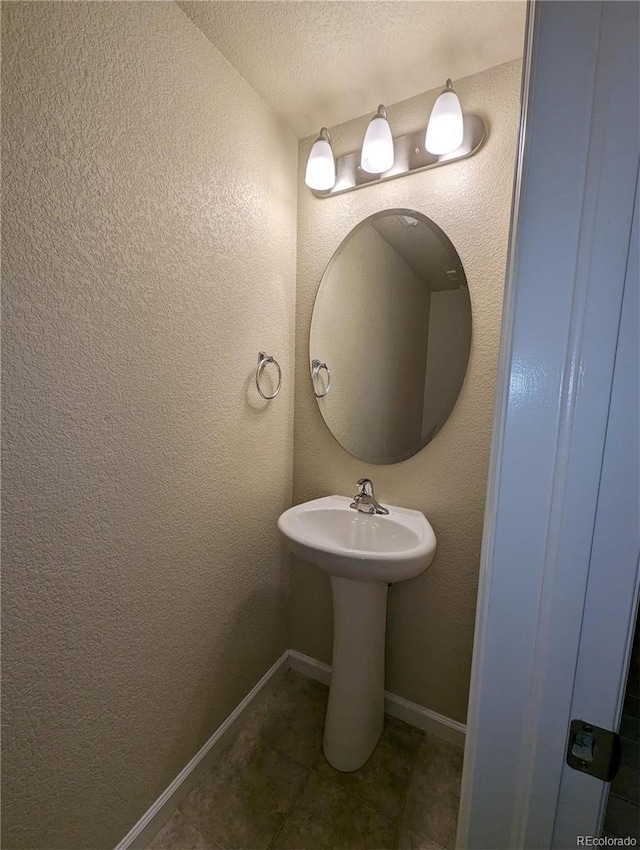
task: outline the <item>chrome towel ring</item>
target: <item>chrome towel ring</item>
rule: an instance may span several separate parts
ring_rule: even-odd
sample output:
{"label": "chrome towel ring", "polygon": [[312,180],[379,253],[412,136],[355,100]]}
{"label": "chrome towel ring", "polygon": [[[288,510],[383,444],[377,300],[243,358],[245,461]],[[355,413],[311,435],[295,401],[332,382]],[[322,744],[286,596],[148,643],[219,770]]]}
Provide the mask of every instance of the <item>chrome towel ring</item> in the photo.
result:
{"label": "chrome towel ring", "polygon": [[[280,366],[273,356],[267,355],[263,352],[259,352],[258,359],[258,364],[255,377],[257,390],[259,394],[263,399],[268,400],[275,398],[281,389],[282,381],[282,372]],[[266,366],[271,363],[275,366],[278,372],[278,382],[275,391],[270,395],[265,394],[262,390],[260,384],[262,373]]]}
{"label": "chrome towel ring", "polygon": [[[311,376],[312,384],[315,396],[318,398],[323,398],[328,394],[331,384],[331,375],[330,370],[326,363],[322,362],[317,359],[312,360]],[[318,378],[320,370],[324,369],[327,372],[327,382],[326,387],[323,392],[318,393],[316,389],[316,379]]]}

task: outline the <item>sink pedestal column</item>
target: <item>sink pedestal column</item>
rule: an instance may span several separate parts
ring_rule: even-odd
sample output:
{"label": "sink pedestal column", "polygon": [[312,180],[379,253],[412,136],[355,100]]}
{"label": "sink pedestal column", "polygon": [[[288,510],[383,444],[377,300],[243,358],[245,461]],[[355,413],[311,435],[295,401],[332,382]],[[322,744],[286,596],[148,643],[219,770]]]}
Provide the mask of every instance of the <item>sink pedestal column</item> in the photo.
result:
{"label": "sink pedestal column", "polygon": [[385,643],[387,597],[387,582],[357,581],[331,575],[334,628],[332,675],[326,719],[323,748],[326,758],[333,767],[344,772],[355,771],[365,763],[373,751],[382,732],[384,719]]}

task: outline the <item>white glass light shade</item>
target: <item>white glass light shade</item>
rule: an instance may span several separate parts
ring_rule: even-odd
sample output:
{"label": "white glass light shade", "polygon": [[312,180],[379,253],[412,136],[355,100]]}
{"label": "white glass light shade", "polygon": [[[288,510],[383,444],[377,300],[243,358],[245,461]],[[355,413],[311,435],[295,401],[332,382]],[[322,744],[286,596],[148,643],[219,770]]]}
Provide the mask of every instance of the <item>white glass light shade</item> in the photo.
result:
{"label": "white glass light shade", "polygon": [[427,151],[435,155],[447,154],[457,149],[463,142],[463,118],[460,100],[451,87],[451,81],[447,80],[447,89],[440,94],[435,103],[429,119],[426,135],[425,144]]}
{"label": "white glass light shade", "polygon": [[315,141],[310,153],[307,164],[305,176],[305,183],[310,188],[319,191],[323,191],[331,189],[335,185],[336,177],[335,161],[331,145],[327,140],[320,138]]}
{"label": "white glass light shade", "polygon": [[379,113],[384,111],[382,107],[376,116],[369,123],[364,139],[361,156],[361,166],[366,172],[377,174],[382,173],[390,169],[394,163],[394,145],[390,126],[385,115]]}

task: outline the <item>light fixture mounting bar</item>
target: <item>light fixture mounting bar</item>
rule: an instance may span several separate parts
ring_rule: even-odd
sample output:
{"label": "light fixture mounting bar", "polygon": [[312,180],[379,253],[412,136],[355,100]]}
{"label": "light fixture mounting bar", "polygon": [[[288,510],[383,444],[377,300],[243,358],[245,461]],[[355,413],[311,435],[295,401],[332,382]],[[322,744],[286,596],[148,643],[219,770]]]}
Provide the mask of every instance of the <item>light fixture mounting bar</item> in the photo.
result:
{"label": "light fixture mounting bar", "polygon": [[394,138],[395,161],[391,169],[380,174],[372,174],[365,171],[360,167],[360,151],[355,151],[336,157],[336,181],[333,188],[325,191],[310,190],[318,197],[327,197],[343,193],[417,172],[437,167],[472,156],[482,145],[486,136],[486,126],[479,116],[465,113],[463,141],[459,148],[447,154],[435,155],[425,150],[424,128],[403,136]]}

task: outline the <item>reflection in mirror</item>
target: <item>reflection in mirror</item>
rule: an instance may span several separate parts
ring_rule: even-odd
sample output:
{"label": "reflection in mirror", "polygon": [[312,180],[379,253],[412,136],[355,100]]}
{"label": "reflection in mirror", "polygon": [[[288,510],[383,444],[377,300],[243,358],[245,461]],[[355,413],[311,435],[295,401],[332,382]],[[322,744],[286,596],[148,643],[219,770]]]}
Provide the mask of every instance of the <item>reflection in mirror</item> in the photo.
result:
{"label": "reflection in mirror", "polygon": [[310,337],[311,380],[320,410],[333,436],[352,455],[371,464],[392,464],[411,457],[428,443],[444,425],[455,404],[465,376],[471,343],[471,307],[466,279],[459,256],[445,233],[423,214],[397,208],[376,213],[357,225],[340,245],[328,265],[319,288],[313,312]]}

